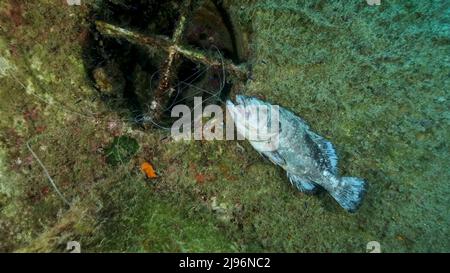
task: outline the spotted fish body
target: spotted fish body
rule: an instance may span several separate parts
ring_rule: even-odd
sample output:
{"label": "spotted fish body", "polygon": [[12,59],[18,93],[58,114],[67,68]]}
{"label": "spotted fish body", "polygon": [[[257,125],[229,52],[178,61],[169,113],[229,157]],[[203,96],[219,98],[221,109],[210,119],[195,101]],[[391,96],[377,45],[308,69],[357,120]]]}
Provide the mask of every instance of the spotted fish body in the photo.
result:
{"label": "spotted fish body", "polygon": [[[261,154],[275,164],[281,167],[285,170],[290,181],[299,191],[306,193],[313,193],[322,188],[326,190],[343,208],[350,212],[355,212],[361,204],[365,191],[365,181],[361,179],[353,177],[340,177],[338,173],[337,164],[338,159],[333,145],[322,137],[311,131],[309,126],[299,117],[287,109],[277,106],[279,123],[277,144],[275,149],[273,149],[273,141],[265,141],[249,139],[252,146]],[[241,135],[248,136],[248,132],[255,129],[252,125],[252,120],[255,120],[255,112],[246,110],[250,106],[261,106],[272,108],[275,106],[256,98],[238,95],[236,98],[236,104],[228,100],[227,107],[236,125],[237,130]],[[265,132],[271,132],[269,127]],[[270,122],[265,125],[270,127]]]}

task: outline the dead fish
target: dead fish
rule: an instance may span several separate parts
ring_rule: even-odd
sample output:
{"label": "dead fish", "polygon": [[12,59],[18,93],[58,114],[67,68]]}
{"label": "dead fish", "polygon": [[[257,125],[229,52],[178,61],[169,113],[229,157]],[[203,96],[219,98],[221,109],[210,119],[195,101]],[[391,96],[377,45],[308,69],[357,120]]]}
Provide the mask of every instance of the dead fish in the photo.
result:
{"label": "dead fish", "polygon": [[[324,188],[347,212],[354,212],[359,208],[365,194],[366,182],[362,179],[354,177],[340,177],[337,169],[338,158],[332,143],[310,130],[306,122],[292,112],[282,107],[273,105],[269,103],[253,97],[238,95],[236,99],[236,104],[229,100],[227,102],[227,109],[230,113],[237,128],[237,132],[248,139],[253,147],[261,154],[275,164],[282,167],[286,171],[288,179],[299,191],[306,193],[314,193],[319,189]],[[258,119],[253,107],[248,106],[260,106],[269,108],[266,122],[257,123],[260,126],[273,127],[271,119],[275,120],[274,112],[270,111],[276,109],[278,113],[276,118],[278,122],[275,132],[269,128],[264,128],[257,138],[251,139],[247,136],[262,128],[255,128]],[[276,135],[276,144],[274,141]]]}

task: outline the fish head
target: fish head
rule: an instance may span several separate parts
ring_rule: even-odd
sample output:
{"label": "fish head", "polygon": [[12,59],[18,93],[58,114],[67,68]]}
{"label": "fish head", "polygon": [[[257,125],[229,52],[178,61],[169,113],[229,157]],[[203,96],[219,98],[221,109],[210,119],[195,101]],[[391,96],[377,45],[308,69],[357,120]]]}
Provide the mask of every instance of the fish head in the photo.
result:
{"label": "fish head", "polygon": [[226,103],[227,109],[230,113],[233,120],[238,129],[238,131],[244,135],[251,130],[257,130],[257,120],[258,116],[256,111],[259,104],[258,102],[254,100],[250,97],[241,95],[237,95],[235,100],[237,102],[235,103],[228,99]]}
{"label": "fish head", "polygon": [[256,149],[262,151],[264,150],[269,151],[273,151],[277,147],[279,130],[278,112],[273,111],[278,111],[278,107],[265,102],[253,97],[237,95],[234,104],[230,99],[226,103],[227,108],[233,120],[237,130],[240,135],[249,140]]}
{"label": "fish head", "polygon": [[245,106],[246,105],[250,104],[250,102],[252,98],[248,96],[242,95],[237,95],[236,98],[236,102],[237,104]]}
{"label": "fish head", "polygon": [[252,106],[265,105],[269,105],[269,104],[255,97],[253,97],[242,95],[237,95],[236,97],[236,101],[238,105],[242,105],[243,107]]}
{"label": "fish head", "polygon": [[230,100],[227,100],[227,108],[231,113],[234,120],[240,123],[247,121],[248,125],[252,125],[256,124],[258,116],[258,112],[262,107],[266,107],[266,103],[256,98],[242,95],[237,95],[235,99],[236,103],[234,103]]}

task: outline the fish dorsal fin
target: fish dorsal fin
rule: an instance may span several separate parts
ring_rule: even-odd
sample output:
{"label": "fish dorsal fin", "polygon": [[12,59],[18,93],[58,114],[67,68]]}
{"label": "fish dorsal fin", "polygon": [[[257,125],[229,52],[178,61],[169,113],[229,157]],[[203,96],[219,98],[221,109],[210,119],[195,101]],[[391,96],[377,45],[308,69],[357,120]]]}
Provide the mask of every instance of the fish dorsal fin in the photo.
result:
{"label": "fish dorsal fin", "polygon": [[282,107],[279,108],[281,115],[282,115],[286,117],[287,119],[296,121],[298,125],[302,128],[307,130],[310,129],[309,125],[300,117],[298,116],[294,113],[293,112]]}
{"label": "fish dorsal fin", "polygon": [[329,161],[330,169],[331,172],[336,175],[338,174],[338,171],[337,167],[338,157],[334,147],[332,143],[326,140],[322,137],[312,132],[309,132],[309,134],[313,140],[317,143],[320,148],[320,149],[326,156]]}
{"label": "fish dorsal fin", "polygon": [[330,160],[331,168],[332,173],[336,175],[338,170],[337,167],[338,157],[334,147],[333,146],[331,142],[327,141],[324,140],[324,145],[325,145],[324,149]]}

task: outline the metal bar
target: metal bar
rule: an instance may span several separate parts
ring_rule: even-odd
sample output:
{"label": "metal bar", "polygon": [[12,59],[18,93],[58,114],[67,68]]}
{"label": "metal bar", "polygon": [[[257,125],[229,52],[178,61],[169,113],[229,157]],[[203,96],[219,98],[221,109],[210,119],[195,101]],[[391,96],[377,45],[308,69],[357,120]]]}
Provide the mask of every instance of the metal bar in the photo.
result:
{"label": "metal bar", "polygon": [[226,71],[241,79],[245,79],[247,76],[247,69],[244,67],[238,66],[234,64],[229,60],[223,60],[187,46],[181,45],[174,45],[167,37],[152,35],[143,35],[136,32],[127,30],[101,21],[96,21],[97,28],[102,34],[121,39],[125,39],[131,42],[145,47],[156,48],[160,48],[170,54],[170,49],[173,45],[177,53],[190,60],[196,62],[209,66],[220,66],[224,65]]}

